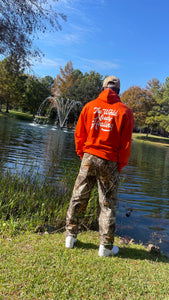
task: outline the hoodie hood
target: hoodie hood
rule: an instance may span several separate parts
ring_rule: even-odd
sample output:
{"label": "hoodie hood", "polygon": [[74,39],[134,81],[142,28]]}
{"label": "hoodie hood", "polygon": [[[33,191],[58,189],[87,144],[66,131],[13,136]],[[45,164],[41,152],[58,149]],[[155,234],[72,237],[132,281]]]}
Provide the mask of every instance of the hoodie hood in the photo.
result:
{"label": "hoodie hood", "polygon": [[99,96],[98,99],[108,103],[113,104],[111,103],[121,102],[120,98],[113,90],[109,89],[106,89],[102,91]]}

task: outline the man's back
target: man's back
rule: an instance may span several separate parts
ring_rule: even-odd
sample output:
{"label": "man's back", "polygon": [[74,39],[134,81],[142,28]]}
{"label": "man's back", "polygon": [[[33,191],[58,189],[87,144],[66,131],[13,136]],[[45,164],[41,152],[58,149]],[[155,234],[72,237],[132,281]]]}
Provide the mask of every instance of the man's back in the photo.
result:
{"label": "man's back", "polygon": [[[121,143],[128,143],[131,139],[131,135],[133,127],[133,117],[132,112],[126,105],[122,103],[119,96],[115,92],[110,89],[106,89],[100,94],[98,98],[86,104],[82,111],[80,118],[79,118],[75,133],[76,148],[77,154],[81,156],[81,152],[82,153],[86,152],[111,161],[118,161],[119,151],[121,147]],[[122,160],[126,162],[127,157],[123,157]]]}

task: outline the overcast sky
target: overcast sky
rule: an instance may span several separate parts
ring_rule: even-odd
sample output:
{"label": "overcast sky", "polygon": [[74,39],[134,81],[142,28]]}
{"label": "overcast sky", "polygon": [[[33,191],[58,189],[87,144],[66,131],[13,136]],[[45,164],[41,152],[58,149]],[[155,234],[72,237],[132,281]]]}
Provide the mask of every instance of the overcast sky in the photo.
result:
{"label": "overcast sky", "polygon": [[51,33],[41,34],[40,39],[36,41],[36,45],[44,52],[45,56],[40,63],[36,63],[33,69],[35,75],[43,77],[47,75],[54,77],[59,73],[59,66],[64,67],[68,61],[72,61],[74,69],[79,69],[84,73],[93,70],[103,75],[114,75],[120,78],[121,84],[121,93],[133,85],[138,85],[144,88],[148,80],[154,77],[159,79],[162,84],[169,75],[169,0],[115,0],[59,0],[55,5],[58,11],[67,15],[67,22],[60,20],[62,27],[62,31],[58,31]]}

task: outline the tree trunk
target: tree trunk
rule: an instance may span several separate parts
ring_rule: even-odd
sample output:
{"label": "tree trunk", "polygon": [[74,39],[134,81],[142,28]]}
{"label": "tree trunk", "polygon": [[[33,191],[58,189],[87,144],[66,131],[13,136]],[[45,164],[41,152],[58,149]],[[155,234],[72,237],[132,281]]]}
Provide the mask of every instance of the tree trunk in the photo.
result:
{"label": "tree trunk", "polygon": [[149,130],[149,124],[148,126],[146,136],[146,140],[148,138]]}
{"label": "tree trunk", "polygon": [[9,101],[7,99],[6,106],[6,113],[9,113]]}
{"label": "tree trunk", "polygon": [[2,110],[2,98],[0,101],[0,113]]}

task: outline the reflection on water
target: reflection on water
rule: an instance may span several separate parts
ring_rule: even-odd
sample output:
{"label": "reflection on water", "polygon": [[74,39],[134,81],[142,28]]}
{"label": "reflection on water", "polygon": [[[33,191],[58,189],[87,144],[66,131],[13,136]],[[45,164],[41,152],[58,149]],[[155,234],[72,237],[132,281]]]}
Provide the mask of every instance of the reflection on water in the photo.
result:
{"label": "reflection on water", "polygon": [[[137,241],[141,241],[145,243],[152,242],[158,245],[164,252],[169,254],[169,148],[156,146],[144,143],[132,142],[132,148],[131,155],[128,166],[123,171],[121,175],[124,181],[120,188],[117,218],[117,234],[126,234],[133,238]],[[131,209],[130,217],[126,217],[126,212]]]}
{"label": "reflection on water", "polygon": [[[137,242],[140,241],[144,243],[152,242],[159,246],[165,253],[169,255],[169,164],[169,148],[165,147],[160,147],[138,142],[132,142],[132,151],[128,166],[124,168],[121,174],[122,183],[119,190],[119,200],[117,210],[117,226],[116,233],[122,235],[127,235],[134,238]],[[32,172],[37,171],[44,176],[47,173],[55,180],[63,174],[63,164],[67,165],[77,157],[75,151],[73,131],[65,130],[60,130],[54,127],[10,120],[0,119],[0,160],[1,168],[10,168],[13,172],[17,168],[23,169],[29,168],[33,165]],[[128,211],[130,211],[129,217],[125,216]]]}
{"label": "reflection on water", "polygon": [[[4,120],[0,120],[0,162],[3,163],[3,168],[8,167],[8,169],[15,170],[16,166],[20,169],[24,168],[26,173],[26,165],[28,171],[33,165],[33,171],[38,173],[44,175],[50,172],[53,173],[50,175],[55,178],[62,173],[63,170],[60,164],[74,159],[76,155],[74,148],[74,139],[73,131],[60,130],[51,126],[45,125],[40,125],[32,123],[28,123],[8,120],[8,122]],[[53,169],[51,171],[51,165],[53,165]]]}

